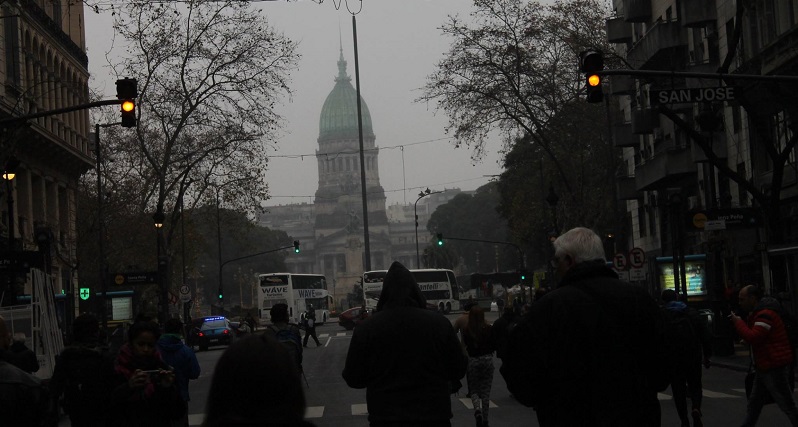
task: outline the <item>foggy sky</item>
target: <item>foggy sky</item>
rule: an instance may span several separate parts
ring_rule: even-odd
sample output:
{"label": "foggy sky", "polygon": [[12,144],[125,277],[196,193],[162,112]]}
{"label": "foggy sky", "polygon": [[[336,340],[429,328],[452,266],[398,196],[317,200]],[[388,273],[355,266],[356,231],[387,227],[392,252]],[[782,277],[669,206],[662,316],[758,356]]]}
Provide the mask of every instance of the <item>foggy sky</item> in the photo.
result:
{"label": "foggy sky", "polygon": [[[356,17],[361,93],[370,110],[379,153],[380,182],[385,190],[388,204],[413,202],[420,189],[442,190],[446,188],[475,189],[492,179],[484,176],[501,173],[500,159],[501,141],[497,136],[489,144],[486,155],[478,162],[471,160],[472,151],[467,147],[456,148],[444,132],[447,120],[442,112],[435,113],[434,106],[412,102],[421,95],[421,88],[451,41],[442,36],[439,28],[450,13],[466,17],[472,6],[469,0],[366,0],[362,3],[349,0],[349,8],[363,8]],[[285,128],[279,140],[269,146],[270,161],[266,176],[272,197],[264,205],[311,202],[318,185],[317,162],[313,154],[318,147],[319,116],[324,101],[334,85],[341,42],[353,86],[355,81],[352,17],[343,2],[337,11],[338,0],[326,0],[321,4],[306,0],[253,3],[253,7],[261,9],[272,26],[299,43],[300,67],[292,75],[290,85],[295,94],[276,109],[285,120]],[[87,8],[85,13],[91,87],[111,97],[114,92],[113,77],[103,78],[110,73],[105,66],[104,53],[110,48],[111,16],[108,12],[97,15]]]}

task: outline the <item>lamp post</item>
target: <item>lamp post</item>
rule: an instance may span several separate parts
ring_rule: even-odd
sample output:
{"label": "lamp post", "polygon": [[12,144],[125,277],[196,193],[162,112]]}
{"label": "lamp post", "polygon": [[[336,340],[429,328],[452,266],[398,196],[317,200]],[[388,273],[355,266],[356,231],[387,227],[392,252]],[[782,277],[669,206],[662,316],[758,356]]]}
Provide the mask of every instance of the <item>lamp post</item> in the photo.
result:
{"label": "lamp post", "polygon": [[551,208],[552,212],[552,222],[554,235],[555,237],[559,235],[558,223],[557,218],[557,213],[556,209],[559,199],[558,195],[555,193],[554,189],[553,184],[550,184],[549,192],[546,198],[546,202],[548,203]]}
{"label": "lamp post", "polygon": [[8,247],[9,251],[15,250],[15,240],[14,219],[14,213],[13,184],[12,182],[16,176],[16,170],[18,167],[20,162],[15,157],[11,157],[5,164],[2,176],[6,183],[6,187],[8,210]]}
{"label": "lamp post", "polygon": [[417,259],[416,268],[420,268],[420,260],[418,238],[418,226],[417,203],[423,198],[432,194],[442,193],[439,191],[432,191],[428,188],[425,190],[420,192],[417,199],[414,204],[415,231],[415,239],[416,251]]}
{"label": "lamp post", "polygon": [[158,277],[161,305],[161,310],[160,315],[162,324],[164,324],[168,318],[168,312],[167,273],[167,262],[166,257],[162,255],[162,249],[163,227],[165,219],[165,216],[160,206],[153,216],[153,220],[156,231]]}

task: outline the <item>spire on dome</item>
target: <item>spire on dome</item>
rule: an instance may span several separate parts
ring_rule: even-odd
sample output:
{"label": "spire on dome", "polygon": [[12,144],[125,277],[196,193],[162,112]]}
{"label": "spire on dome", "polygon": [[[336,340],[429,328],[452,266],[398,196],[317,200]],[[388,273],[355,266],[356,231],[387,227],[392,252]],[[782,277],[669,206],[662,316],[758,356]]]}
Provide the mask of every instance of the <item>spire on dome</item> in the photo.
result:
{"label": "spire on dome", "polygon": [[346,70],[347,66],[347,62],[344,58],[343,53],[341,37],[339,28],[339,59],[337,63],[338,65],[339,74],[335,79],[336,82],[347,82],[352,80],[347,74]]}

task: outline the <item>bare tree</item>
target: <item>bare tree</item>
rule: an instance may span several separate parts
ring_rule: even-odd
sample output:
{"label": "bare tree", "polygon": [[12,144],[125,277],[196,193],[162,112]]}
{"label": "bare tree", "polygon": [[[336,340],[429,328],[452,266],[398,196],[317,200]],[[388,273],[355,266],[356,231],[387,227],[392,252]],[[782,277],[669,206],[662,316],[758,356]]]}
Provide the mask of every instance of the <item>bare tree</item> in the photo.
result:
{"label": "bare tree", "polygon": [[115,11],[114,31],[124,38],[126,55],[122,61],[111,64],[118,76],[136,78],[140,88],[137,108],[138,126],[133,132],[110,128],[104,140],[110,142],[116,160],[109,171],[114,186],[138,188],[137,212],[165,212],[165,246],[168,252],[183,202],[189,208],[216,198],[218,188],[224,186],[226,208],[254,211],[267,196],[268,187],[263,174],[267,166],[266,143],[275,141],[281,126],[281,119],[274,109],[283,96],[290,95],[289,75],[297,62],[296,44],[269,26],[266,18],[246,2],[185,0],[181,2],[123,2]]}

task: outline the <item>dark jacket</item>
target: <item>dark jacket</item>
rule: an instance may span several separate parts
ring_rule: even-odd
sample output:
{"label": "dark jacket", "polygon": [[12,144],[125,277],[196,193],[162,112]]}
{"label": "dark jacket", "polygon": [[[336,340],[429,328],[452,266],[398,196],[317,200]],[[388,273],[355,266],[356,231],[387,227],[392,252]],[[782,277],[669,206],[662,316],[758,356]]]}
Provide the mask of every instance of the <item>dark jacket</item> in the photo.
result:
{"label": "dark jacket", "polygon": [[189,380],[196,379],[199,377],[201,370],[196,356],[193,350],[188,347],[184,344],[179,336],[171,334],[163,334],[158,340],[157,345],[164,362],[173,368],[175,375],[175,381],[181,394],[181,398],[186,402],[190,400],[188,389]]}
{"label": "dark jacket", "polygon": [[426,309],[426,302],[413,276],[402,264],[394,261],[384,279],[383,287],[376,312],[360,324],[353,334],[342,375],[349,386],[355,388],[367,388],[367,400],[370,426],[391,425],[421,425],[427,423],[448,423],[452,416],[450,398],[450,382],[458,380],[464,376],[467,362],[450,321],[438,313]]}
{"label": "dark jacket", "polygon": [[477,335],[477,337],[472,337],[469,333],[467,327],[463,332],[463,342],[469,357],[478,357],[491,354],[496,350],[495,339],[491,326],[486,324]]}
{"label": "dark jacket", "polygon": [[3,355],[0,355],[0,422],[3,426],[28,427],[38,427],[44,424],[46,410],[46,395],[39,379],[27,373],[3,359]]}
{"label": "dark jacket", "polygon": [[507,343],[509,339],[509,333],[515,327],[516,322],[514,313],[511,312],[507,313],[503,313],[502,316],[493,323],[491,331],[496,348],[496,355],[499,359],[503,359],[505,355]]}
{"label": "dark jacket", "polygon": [[681,316],[685,317],[690,326],[689,335],[680,338],[680,342],[676,343],[665,343],[669,345],[677,345],[679,354],[675,358],[688,364],[700,364],[703,358],[708,358],[712,356],[711,335],[708,326],[699,313],[694,309],[687,306],[683,301],[671,301],[664,305],[666,325],[666,329]]}
{"label": "dark jacket", "polygon": [[141,357],[134,355],[127,343],[121,347],[115,363],[116,379],[116,385],[111,395],[111,411],[114,427],[137,427],[141,426],[152,427],[171,427],[173,420],[182,416],[185,412],[185,406],[175,385],[163,387],[159,384],[150,384],[142,390],[129,387],[129,379],[137,369],[146,370],[167,369],[171,368],[161,360],[161,355],[157,352],[151,357]]}
{"label": "dark jacket", "polygon": [[751,345],[754,363],[757,369],[761,371],[789,365],[793,360],[793,351],[791,347],[785,325],[778,313],[781,307],[778,301],[771,297],[762,297],[745,321],[741,319],[734,322],[734,326],[740,337]]}
{"label": "dark jacket", "polygon": [[662,319],[659,307],[643,288],[619,280],[616,274],[602,262],[583,262],[570,269],[563,277],[559,288],[532,304],[529,314],[512,330],[501,372],[510,392],[523,404],[535,407],[540,426],[660,426],[660,410],[656,392],[667,387],[668,378],[659,372],[663,363]]}
{"label": "dark jacket", "polygon": [[69,415],[73,425],[90,426],[105,426],[108,422],[108,414],[110,403],[110,394],[114,386],[115,376],[113,365],[113,358],[105,347],[92,342],[87,343],[77,343],[64,349],[57,358],[53,375],[50,385],[52,392],[52,397],[57,398],[63,395],[63,410]]}
{"label": "dark jacket", "polygon": [[39,364],[36,356],[33,351],[26,346],[24,342],[14,341],[14,342],[9,349],[14,359],[10,362],[27,373],[33,373],[39,370]]}

